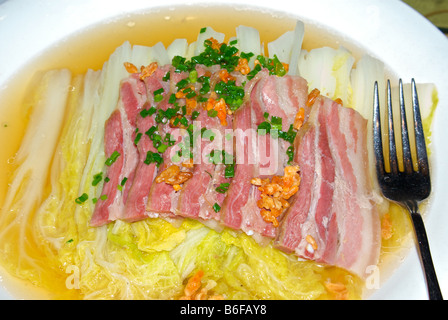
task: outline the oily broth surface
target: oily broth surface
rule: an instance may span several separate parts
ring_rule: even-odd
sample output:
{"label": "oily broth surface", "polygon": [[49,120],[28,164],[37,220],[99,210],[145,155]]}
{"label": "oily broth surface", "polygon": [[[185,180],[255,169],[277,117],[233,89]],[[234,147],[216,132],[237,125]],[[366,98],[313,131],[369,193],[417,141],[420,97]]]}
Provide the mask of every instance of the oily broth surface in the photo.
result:
{"label": "oily broth surface", "polygon": [[[57,44],[46,52],[26,65],[23,70],[19,71],[16,75],[0,93],[1,108],[0,113],[0,138],[3,143],[3,150],[0,156],[0,206],[3,202],[8,188],[8,183],[15,169],[13,160],[22,140],[28,121],[29,109],[26,97],[28,92],[34,87],[36,79],[35,75],[43,71],[54,69],[67,68],[75,75],[84,73],[89,69],[99,70],[118,46],[127,40],[133,45],[153,46],[160,41],[167,47],[177,38],[185,38],[190,43],[196,40],[199,31],[202,27],[211,26],[214,30],[226,34],[226,41],[235,34],[235,28],[240,25],[250,26],[259,30],[262,43],[267,47],[267,43],[276,39],[285,32],[294,29],[295,19],[291,17],[279,16],[259,11],[238,10],[227,7],[221,8],[203,8],[199,10],[187,7],[180,9],[165,9],[152,12],[139,13],[122,16],[107,22],[96,25],[71,36]],[[318,47],[327,46],[336,48],[342,44],[352,52],[357,60],[364,51],[354,45],[345,43],[342,39],[335,37],[326,30],[321,29],[317,26],[306,24],[306,29],[303,46],[307,50]],[[23,292],[18,291],[17,296],[23,296]]]}

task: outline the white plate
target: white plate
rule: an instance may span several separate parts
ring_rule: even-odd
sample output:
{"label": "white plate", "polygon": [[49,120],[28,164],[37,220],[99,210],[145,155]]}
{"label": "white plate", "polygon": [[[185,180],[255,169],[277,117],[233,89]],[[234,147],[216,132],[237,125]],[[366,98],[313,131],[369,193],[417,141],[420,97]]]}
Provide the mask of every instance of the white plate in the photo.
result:
{"label": "white plate", "polygon": [[[439,94],[439,103],[433,126],[433,139],[434,161],[432,170],[433,186],[433,195],[430,211],[425,219],[426,227],[439,280],[444,296],[448,296],[448,258],[446,246],[448,242],[448,198],[446,194],[448,175],[448,148],[444,147],[444,140],[448,134],[448,60],[446,56],[448,49],[448,39],[418,13],[399,1],[385,0],[366,1],[352,0],[309,0],[305,1],[277,0],[239,0],[235,6],[255,6],[269,11],[282,12],[295,16],[306,23],[316,24],[340,35],[347,41],[356,43],[381,60],[398,76],[408,82],[413,77],[419,82],[428,82],[436,84]],[[11,0],[0,4],[0,90],[7,88],[8,79],[27,62],[47,48],[74,32],[109,18],[153,6],[144,0],[113,1],[101,0],[91,1],[87,0]],[[381,288],[370,298],[375,299],[427,299],[426,286],[416,249],[412,249],[403,263]],[[163,6],[186,5],[193,5],[198,1],[163,0]],[[12,297],[0,282],[0,298],[6,299]],[[207,4],[224,3],[217,0],[207,0]]]}

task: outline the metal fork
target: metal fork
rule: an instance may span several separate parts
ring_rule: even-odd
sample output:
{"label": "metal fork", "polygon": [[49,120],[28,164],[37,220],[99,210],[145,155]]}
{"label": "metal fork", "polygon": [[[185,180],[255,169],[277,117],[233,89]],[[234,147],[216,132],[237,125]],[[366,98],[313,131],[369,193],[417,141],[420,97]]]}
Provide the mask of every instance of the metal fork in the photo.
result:
{"label": "metal fork", "polygon": [[428,241],[423,221],[419,211],[418,203],[428,197],[431,191],[430,175],[424,135],[415,81],[411,79],[413,110],[413,117],[416,147],[417,163],[418,168],[415,172],[413,165],[407,125],[402,80],[399,79],[399,95],[403,161],[403,171],[399,170],[395,140],[390,81],[387,81],[387,99],[388,119],[389,155],[390,171],[386,171],[383,154],[379,99],[378,92],[378,83],[375,81],[374,91],[373,134],[374,152],[376,160],[376,168],[379,185],[385,197],[400,204],[409,210],[411,216],[418,245],[418,251],[425,273],[429,296],[430,300],[443,300],[433,264]]}

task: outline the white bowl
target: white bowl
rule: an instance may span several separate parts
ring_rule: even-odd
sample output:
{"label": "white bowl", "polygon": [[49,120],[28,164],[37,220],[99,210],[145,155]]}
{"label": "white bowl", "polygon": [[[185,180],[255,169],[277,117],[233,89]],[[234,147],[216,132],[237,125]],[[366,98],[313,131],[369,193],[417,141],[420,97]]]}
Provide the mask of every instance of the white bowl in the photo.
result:
{"label": "white bowl", "polygon": [[[230,5],[250,8],[255,7],[267,12],[273,11],[287,14],[336,34],[344,41],[363,48],[377,58],[383,61],[394,74],[409,82],[412,77],[421,83],[429,82],[436,85],[439,95],[439,103],[433,126],[433,167],[432,172],[433,188],[432,201],[425,221],[433,258],[442,290],[444,295],[448,297],[448,257],[445,245],[448,241],[448,233],[446,229],[448,222],[448,200],[446,193],[448,174],[448,148],[444,147],[444,140],[448,133],[446,122],[448,118],[448,60],[446,56],[448,49],[448,39],[421,15],[400,1],[390,0],[361,1],[357,0],[315,0],[311,1],[271,0],[242,0]],[[7,90],[8,80],[29,61],[69,35],[100,22],[120,15],[154,7],[156,3],[143,0],[114,1],[100,0],[72,0],[13,0],[0,3],[0,42],[2,46],[0,53],[0,90]],[[426,285],[416,249],[412,249],[404,261],[380,289],[371,296],[372,299],[427,299]],[[172,0],[165,0],[157,6],[171,7],[181,5],[194,6],[200,3],[210,5],[231,3],[214,0],[209,0],[205,2]],[[14,298],[7,289],[8,284],[0,282],[0,298],[7,299]]]}

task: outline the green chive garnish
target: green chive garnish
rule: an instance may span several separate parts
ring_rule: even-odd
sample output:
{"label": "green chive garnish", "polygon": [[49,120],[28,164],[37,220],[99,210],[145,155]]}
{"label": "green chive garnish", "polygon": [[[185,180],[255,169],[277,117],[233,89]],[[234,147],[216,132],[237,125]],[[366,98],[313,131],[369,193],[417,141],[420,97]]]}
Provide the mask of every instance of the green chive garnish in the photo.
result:
{"label": "green chive garnish", "polygon": [[230,185],[230,183],[221,183],[215,190],[220,193],[224,193],[227,192]]}
{"label": "green chive garnish", "polygon": [[87,199],[88,201],[88,195],[85,193],[83,193],[80,197],[76,198],[75,201],[77,204],[81,204],[85,202]]}
{"label": "green chive garnish", "polygon": [[111,155],[106,161],[105,163],[107,166],[111,166],[117,159],[120,155],[120,153],[116,151],[114,151]]}

